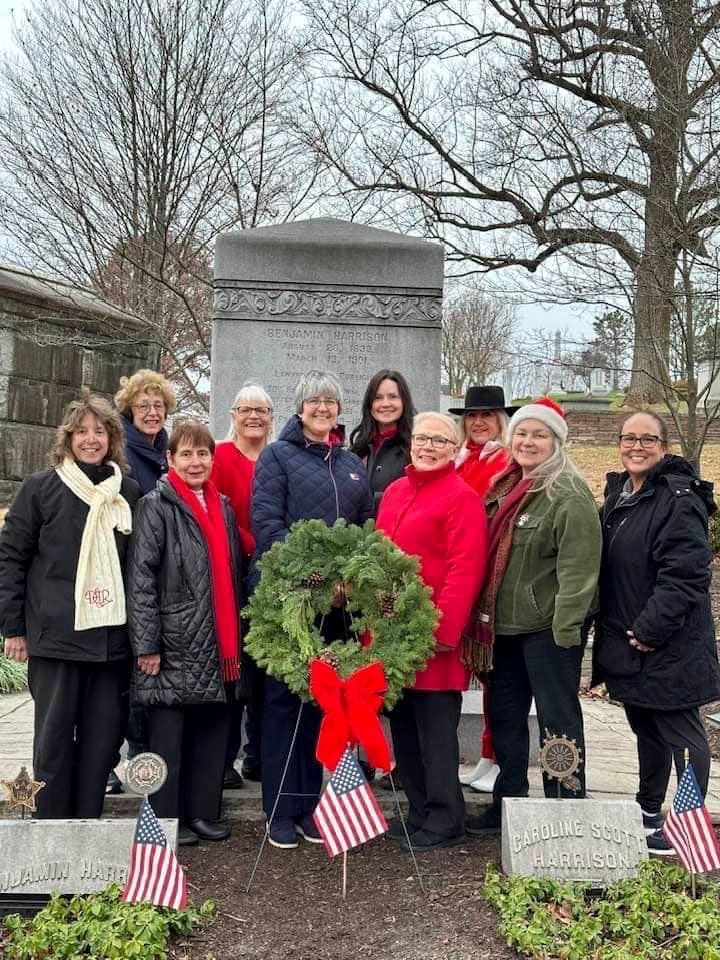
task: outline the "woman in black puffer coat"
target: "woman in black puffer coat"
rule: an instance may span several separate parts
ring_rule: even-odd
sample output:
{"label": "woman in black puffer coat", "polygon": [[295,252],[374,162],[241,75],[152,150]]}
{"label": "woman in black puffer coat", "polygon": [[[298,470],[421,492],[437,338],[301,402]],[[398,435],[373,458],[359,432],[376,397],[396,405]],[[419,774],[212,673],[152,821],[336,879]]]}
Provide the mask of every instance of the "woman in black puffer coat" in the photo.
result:
{"label": "woman in black puffer coat", "polygon": [[137,659],[133,675],[133,699],[147,710],[149,749],[163,756],[169,768],[166,783],[150,800],[158,816],[180,819],[179,843],[197,843],[198,839],[223,840],[230,832],[218,823],[229,722],[226,687],[239,678],[239,612],[241,603],[242,553],[236,522],[229,500],[218,493],[209,480],[215,443],[206,427],[194,420],[176,423],[168,446],[171,471],[140,501],[131,548],[128,579],[128,622],[133,652]]}
{"label": "woman in black puffer coat", "polygon": [[706,793],[710,768],[710,751],[698,707],[720,697],[720,678],[709,595],[711,554],[707,531],[708,516],[715,511],[711,484],[700,479],[686,459],[668,454],[668,427],[656,414],[638,413],[625,420],[620,432],[620,453],[625,472],[609,474],[602,516],[604,545],[601,578],[601,606],[594,647],[594,682],[605,681],[611,697],[622,702],[638,743],[640,782],[637,798],[642,810],[650,848],[657,853],[672,852],[662,833],[662,809],[673,761],[680,776],[686,747],[702,792]]}

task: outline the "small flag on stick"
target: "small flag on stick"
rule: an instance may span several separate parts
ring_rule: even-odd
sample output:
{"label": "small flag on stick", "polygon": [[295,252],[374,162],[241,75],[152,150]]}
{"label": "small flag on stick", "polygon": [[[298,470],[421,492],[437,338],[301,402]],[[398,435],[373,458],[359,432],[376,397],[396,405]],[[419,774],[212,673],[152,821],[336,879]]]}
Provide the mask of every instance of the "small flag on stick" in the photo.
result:
{"label": "small flag on stick", "polygon": [[357,761],[350,750],[346,748],[323,794],[313,815],[313,819],[321,835],[330,856],[345,852],[387,831],[388,825],[375,797]]}
{"label": "small flag on stick", "polygon": [[720,846],[714,832],[710,816],[705,806],[692,766],[688,763],[681,777],[671,809],[666,818],[663,829],[665,837],[673,847],[686,869],[694,873],[700,873],[720,869]]}
{"label": "small flag on stick", "polygon": [[128,879],[121,898],[128,902],[152,902],[155,906],[170,907],[181,911],[187,904],[187,883],[185,875],[146,796],[140,808],[132,847]]}

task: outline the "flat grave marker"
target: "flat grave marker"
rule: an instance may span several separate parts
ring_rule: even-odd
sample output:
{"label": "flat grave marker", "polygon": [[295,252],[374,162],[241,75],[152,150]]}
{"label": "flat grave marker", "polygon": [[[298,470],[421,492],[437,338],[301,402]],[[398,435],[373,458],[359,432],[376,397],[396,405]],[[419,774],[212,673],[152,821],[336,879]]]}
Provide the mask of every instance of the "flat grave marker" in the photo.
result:
{"label": "flat grave marker", "polygon": [[634,801],[626,800],[504,798],[502,810],[502,867],[505,874],[552,878],[559,880],[584,880],[592,882],[594,886],[603,887],[612,882],[636,876],[639,863],[649,858],[640,809]]}

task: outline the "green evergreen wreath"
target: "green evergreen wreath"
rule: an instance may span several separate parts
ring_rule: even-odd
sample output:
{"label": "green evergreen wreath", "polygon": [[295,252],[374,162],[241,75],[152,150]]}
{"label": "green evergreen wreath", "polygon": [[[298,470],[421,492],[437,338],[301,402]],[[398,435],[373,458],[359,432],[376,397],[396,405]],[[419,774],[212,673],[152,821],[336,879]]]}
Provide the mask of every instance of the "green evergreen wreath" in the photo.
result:
{"label": "green evergreen wreath", "polygon": [[[418,560],[401,552],[368,521],[362,528],[339,519],[331,528],[318,519],[294,523],[285,541],[276,543],[260,559],[261,580],[245,610],[252,626],[244,639],[245,648],[258,664],[306,701],[311,699],[308,688],[308,664],[318,655],[332,663],[344,679],[368,662],[382,661],[388,686],[385,706],[392,707],[418,670],[422,669],[434,650],[434,630],[440,615],[431,600],[431,592],[418,575]],[[352,638],[326,644],[315,622],[329,611],[337,584],[346,584],[347,610],[353,615]],[[356,639],[367,629],[372,633],[373,643],[364,649]]]}

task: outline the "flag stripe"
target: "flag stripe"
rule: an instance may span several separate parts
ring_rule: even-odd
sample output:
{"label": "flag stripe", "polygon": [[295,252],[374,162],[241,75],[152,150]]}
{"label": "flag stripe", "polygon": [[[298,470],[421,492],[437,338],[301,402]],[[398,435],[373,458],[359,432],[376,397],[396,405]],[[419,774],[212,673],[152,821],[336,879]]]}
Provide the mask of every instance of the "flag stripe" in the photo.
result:
{"label": "flag stripe", "polygon": [[387,830],[387,824],[377,801],[352,753],[346,749],[313,814],[314,821],[322,837],[329,855],[335,856],[369,840]]}
{"label": "flag stripe", "polygon": [[148,801],[144,799],[139,813],[131,852],[128,878],[121,898],[127,902],[149,901],[157,906],[166,906],[181,910],[187,905],[187,880],[173,850],[170,846]]}
{"label": "flag stripe", "polygon": [[688,765],[680,779],[677,791],[663,828],[664,833],[686,869],[695,872],[703,872],[720,869],[720,846],[715,835],[710,816],[705,806],[692,766]]}

